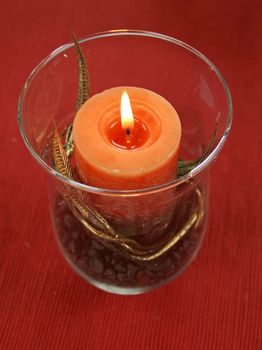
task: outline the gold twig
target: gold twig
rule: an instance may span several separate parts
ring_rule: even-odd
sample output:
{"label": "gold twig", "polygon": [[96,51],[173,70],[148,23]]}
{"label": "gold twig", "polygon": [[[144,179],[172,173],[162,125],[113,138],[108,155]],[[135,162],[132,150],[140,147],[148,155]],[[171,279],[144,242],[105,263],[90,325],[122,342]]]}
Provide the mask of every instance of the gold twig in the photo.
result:
{"label": "gold twig", "polygon": [[161,256],[169,250],[183,238],[187,232],[195,226],[199,224],[199,219],[202,219],[204,214],[203,209],[203,202],[202,195],[201,191],[197,188],[196,193],[198,197],[198,208],[190,217],[181,229],[176,233],[171,235],[169,240],[164,242],[160,241],[154,244],[154,246],[142,246],[132,239],[128,239],[121,237],[117,235],[114,237],[110,236],[106,233],[96,229],[87,221],[83,217],[76,207],[71,207],[74,213],[86,229],[96,237],[110,244],[113,244],[122,250],[123,254],[129,254],[130,258],[134,260],[141,261],[150,261],[157,258]]}
{"label": "gold twig", "polygon": [[187,232],[192,228],[196,221],[198,217],[198,213],[193,213],[189,219],[186,223],[178,232],[178,233],[173,236],[170,241],[169,241],[162,247],[154,253],[141,257],[132,255],[132,258],[138,260],[145,261],[149,261],[158,258],[169,250],[184,237]]}

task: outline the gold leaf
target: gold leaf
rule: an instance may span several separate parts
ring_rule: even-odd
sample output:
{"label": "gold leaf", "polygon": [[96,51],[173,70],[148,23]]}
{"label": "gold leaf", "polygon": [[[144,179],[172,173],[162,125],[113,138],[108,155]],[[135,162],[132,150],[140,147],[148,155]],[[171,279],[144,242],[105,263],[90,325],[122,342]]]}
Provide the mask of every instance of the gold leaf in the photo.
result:
{"label": "gold leaf", "polygon": [[72,155],[74,147],[73,132],[73,125],[74,124],[70,123],[67,128],[66,131],[65,141],[64,148],[68,157],[70,157]]}
{"label": "gold leaf", "polygon": [[90,92],[89,75],[85,58],[83,54],[82,49],[77,38],[76,37],[74,33],[72,34],[75,43],[78,60],[78,91],[76,108],[77,112],[79,109],[85,101],[89,98],[90,94]]}
{"label": "gold leaf", "polygon": [[[82,191],[74,189],[72,191],[69,185],[64,185],[62,191],[65,195],[67,199],[71,201],[73,204],[79,211],[85,219],[92,221],[92,224],[100,228],[105,230],[112,235],[116,235],[114,231],[106,220],[94,209],[89,207],[82,204],[85,195]],[[53,141],[53,157],[56,169],[58,170],[60,174],[70,179],[77,181],[76,173],[72,170],[69,159],[63,147],[61,138],[55,126]]]}
{"label": "gold leaf", "polygon": [[[76,107],[76,111],[80,110],[79,109],[90,96],[90,90],[89,75],[86,60],[83,54],[82,49],[77,38],[73,32],[72,34],[76,49],[78,61],[78,89]],[[72,155],[74,147],[74,143],[72,130],[73,126],[71,122],[67,127],[65,143],[64,148],[68,157]]]}
{"label": "gold leaf", "polygon": [[56,169],[60,172],[59,173],[68,178],[73,179],[73,174],[68,157],[63,147],[61,139],[57,130],[55,126],[53,141],[53,157]]}

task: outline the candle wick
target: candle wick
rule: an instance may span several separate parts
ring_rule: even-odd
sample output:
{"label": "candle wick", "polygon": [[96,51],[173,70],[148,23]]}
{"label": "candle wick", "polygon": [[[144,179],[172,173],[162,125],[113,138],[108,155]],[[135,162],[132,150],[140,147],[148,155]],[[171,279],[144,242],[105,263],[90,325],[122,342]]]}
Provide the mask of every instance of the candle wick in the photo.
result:
{"label": "candle wick", "polygon": [[126,130],[126,142],[129,146],[131,142],[131,129],[130,128],[126,128],[125,132]]}

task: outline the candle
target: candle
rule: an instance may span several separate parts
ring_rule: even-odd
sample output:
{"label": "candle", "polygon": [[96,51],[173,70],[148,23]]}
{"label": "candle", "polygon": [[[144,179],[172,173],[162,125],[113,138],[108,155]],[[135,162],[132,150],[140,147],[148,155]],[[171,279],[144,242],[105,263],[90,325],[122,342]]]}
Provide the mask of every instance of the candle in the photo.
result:
{"label": "candle", "polygon": [[[135,87],[115,87],[95,95],[85,102],[77,113],[73,123],[74,153],[78,173],[83,182],[96,187],[122,190],[139,189],[162,184],[175,178],[181,134],[181,127],[178,114],[169,102],[159,95],[149,90]],[[130,106],[128,101],[130,97]],[[121,123],[121,114],[123,119]],[[122,94],[122,102],[120,103]]]}

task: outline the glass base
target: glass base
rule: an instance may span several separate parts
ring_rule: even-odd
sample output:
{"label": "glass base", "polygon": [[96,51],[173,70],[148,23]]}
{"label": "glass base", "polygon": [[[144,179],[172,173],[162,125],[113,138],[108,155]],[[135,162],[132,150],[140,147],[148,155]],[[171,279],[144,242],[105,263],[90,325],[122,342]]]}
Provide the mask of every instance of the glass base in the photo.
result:
{"label": "glass base", "polygon": [[[146,293],[154,290],[162,286],[179,277],[190,265],[197,256],[202,244],[203,236],[197,249],[194,254],[185,266],[175,275],[169,279],[157,285],[148,287],[122,287],[111,285],[107,283],[100,282],[96,280],[89,277],[73,264],[70,260],[66,258],[66,259],[73,270],[82,278],[87,282],[92,285],[101,290],[112,294],[121,295],[137,295]],[[62,247],[58,244],[62,253],[63,253]]]}
{"label": "glass base", "polygon": [[[165,253],[158,258],[148,261],[139,261],[132,258],[115,248],[109,247],[103,242],[97,240],[81,223],[74,215],[61,195],[60,194],[54,202],[54,207],[51,211],[52,215],[54,229],[59,246],[63,255],[73,269],[85,280],[98,288],[111,293],[126,295],[131,295],[144,293],[161,286],[172,280],[185,270],[196,256],[199,250],[203,238],[206,219],[206,215],[203,214],[201,222],[189,229],[183,238]],[[196,210],[197,203],[196,198],[191,194],[185,201],[184,206],[180,201],[180,206],[175,212],[173,227],[168,227],[176,233],[179,227],[184,224],[190,212]]]}

